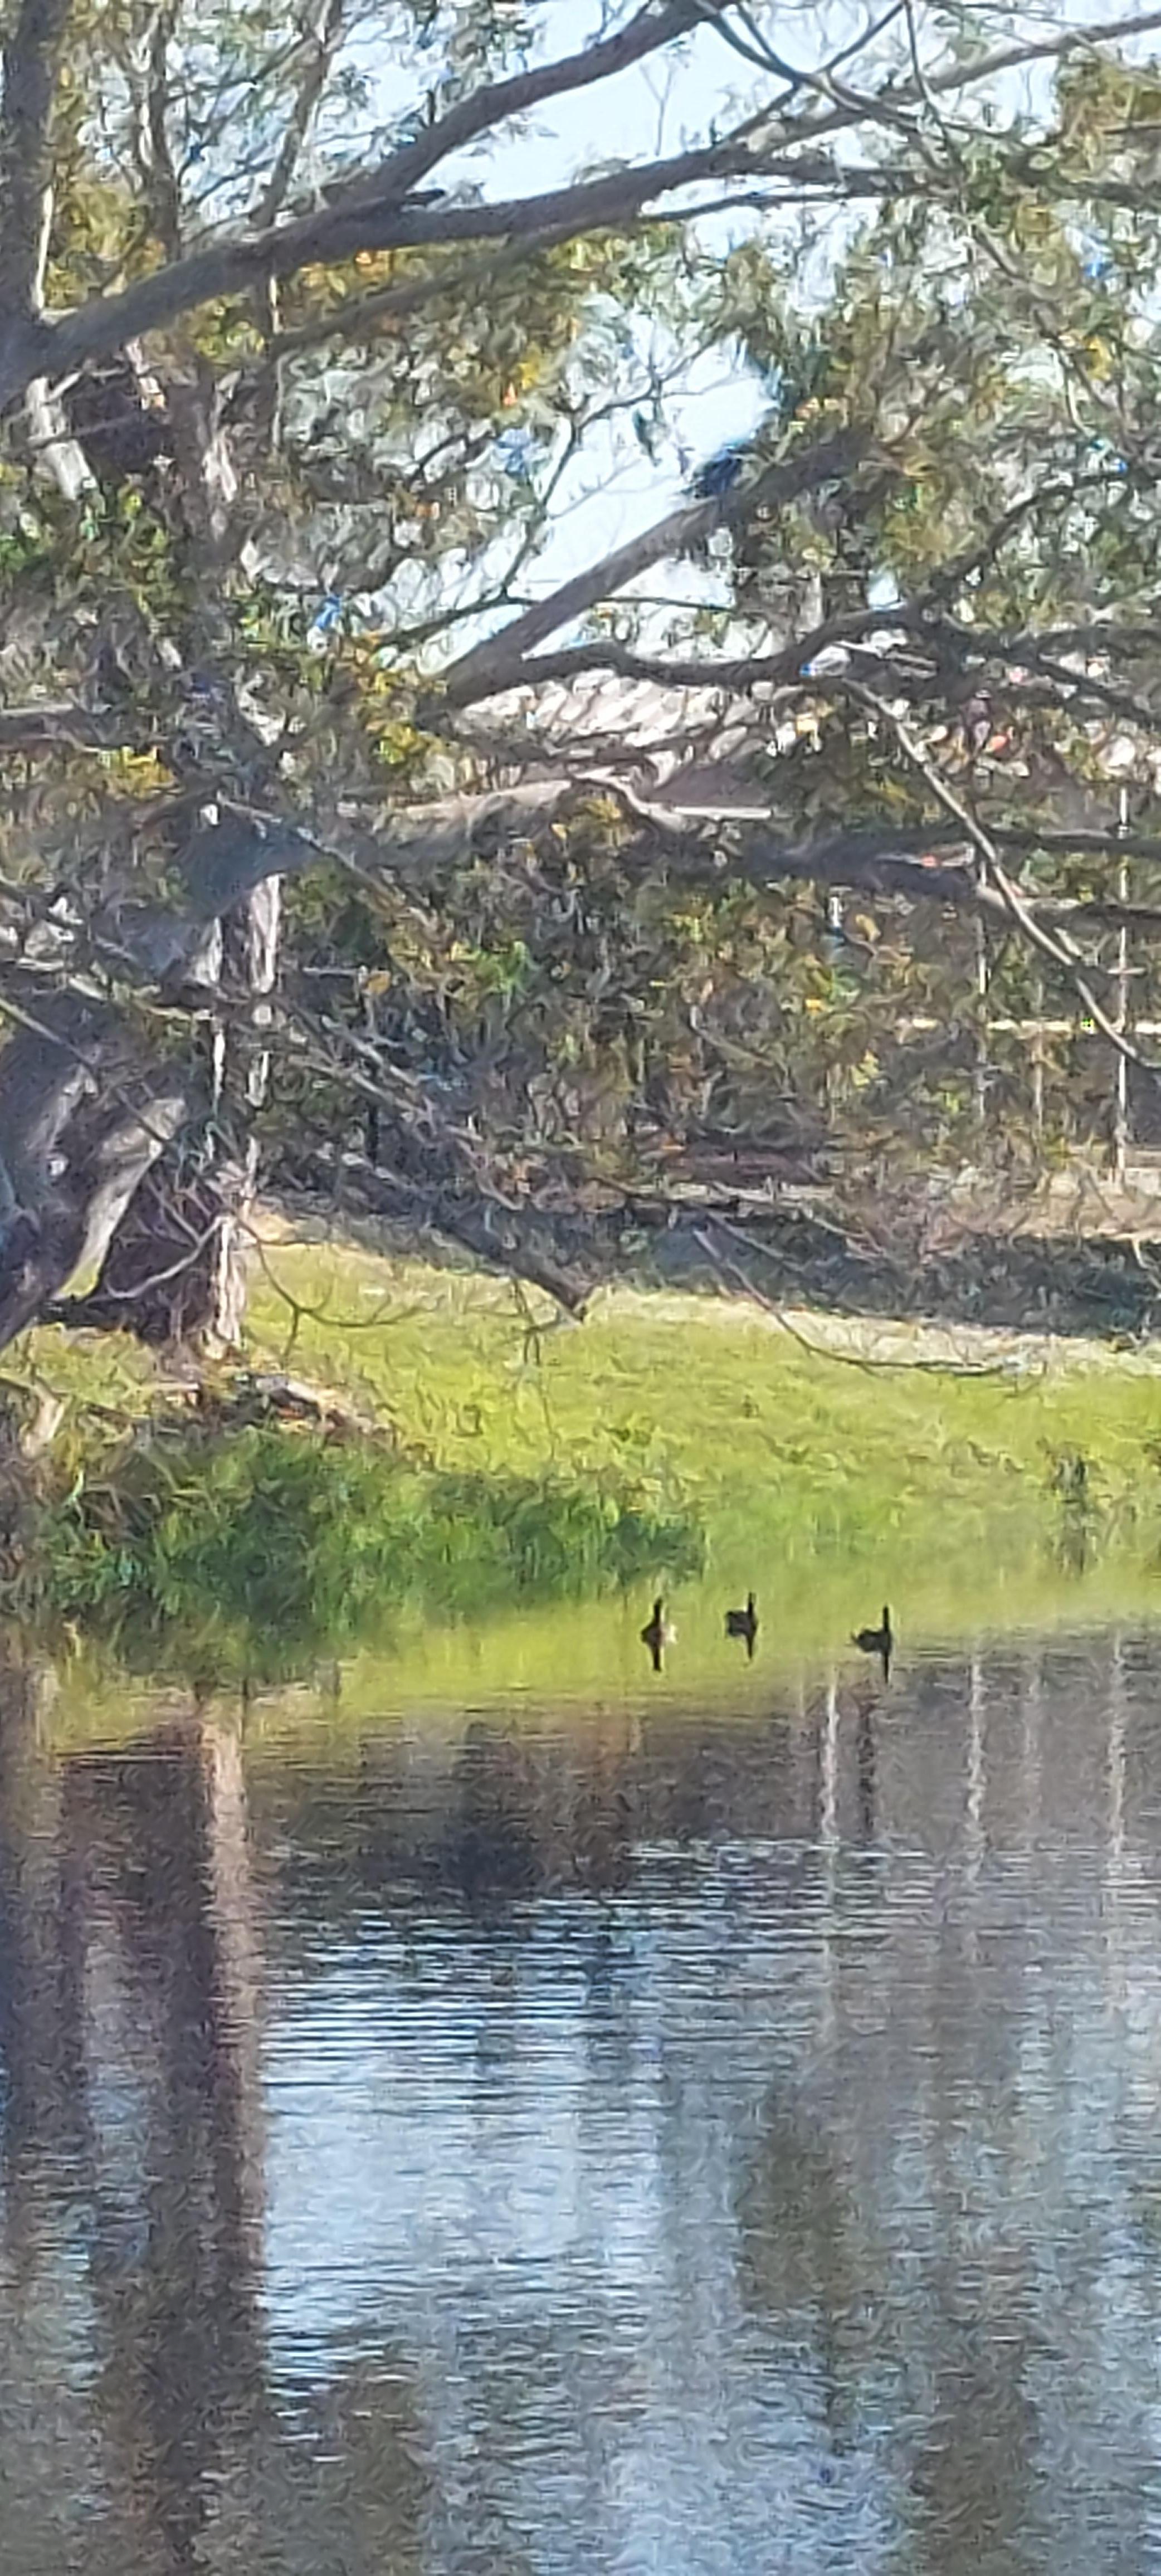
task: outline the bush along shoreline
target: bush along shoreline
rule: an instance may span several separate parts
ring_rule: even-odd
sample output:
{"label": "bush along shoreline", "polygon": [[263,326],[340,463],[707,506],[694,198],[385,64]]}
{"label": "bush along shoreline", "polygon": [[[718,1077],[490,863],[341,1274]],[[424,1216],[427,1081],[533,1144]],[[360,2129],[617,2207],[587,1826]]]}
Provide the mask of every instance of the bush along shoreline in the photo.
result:
{"label": "bush along shoreline", "polygon": [[113,1441],[85,1437],[68,1456],[24,1475],[19,1534],[7,1572],[10,1610],[89,1630],[137,1665],[217,1639],[225,1664],[284,1674],[320,1652],[372,1641],[407,1613],[456,1619],[491,1612],[523,1598],[579,1597],[663,1576],[693,1576],[705,1565],[705,1536],[695,1513],[640,1479],[442,1470],[373,1428],[300,1418],[224,1421],[220,1407],[201,1423],[156,1415]]}

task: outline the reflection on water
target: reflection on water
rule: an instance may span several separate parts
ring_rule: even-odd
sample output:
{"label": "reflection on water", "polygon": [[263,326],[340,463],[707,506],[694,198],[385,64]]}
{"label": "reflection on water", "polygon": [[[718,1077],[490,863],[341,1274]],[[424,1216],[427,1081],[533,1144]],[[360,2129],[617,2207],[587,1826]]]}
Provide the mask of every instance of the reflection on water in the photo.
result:
{"label": "reflection on water", "polygon": [[56,1756],[46,1681],[11,1659],[0,1674],[0,2576],[246,2568],[328,2576],[568,2576],[597,2569],[669,2576],[1147,2570],[1161,2563],[1161,1641],[1120,1634],[899,1662],[889,1685],[858,1663],[775,1686],[759,1716],[680,1707],[379,1723],[316,1766],[173,1700],[129,1749]]}

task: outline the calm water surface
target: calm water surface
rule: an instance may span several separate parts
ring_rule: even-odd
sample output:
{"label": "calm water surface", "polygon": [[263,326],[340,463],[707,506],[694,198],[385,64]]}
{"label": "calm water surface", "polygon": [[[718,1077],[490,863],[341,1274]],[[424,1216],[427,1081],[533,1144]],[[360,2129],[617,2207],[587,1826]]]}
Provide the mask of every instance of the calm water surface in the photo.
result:
{"label": "calm water surface", "polygon": [[241,2567],[314,2576],[749,2576],[1161,2571],[1161,1637],[1139,1629],[901,1657],[888,1684],[859,1660],[763,1682],[761,1656],[708,1716],[671,1684],[593,1705],[406,1711],[309,1728],[298,1711],[205,1709],[172,1692],[118,1746],[62,1752],[45,1677],[13,1655],[0,1673],[0,2568],[5,2576],[150,2576]]}

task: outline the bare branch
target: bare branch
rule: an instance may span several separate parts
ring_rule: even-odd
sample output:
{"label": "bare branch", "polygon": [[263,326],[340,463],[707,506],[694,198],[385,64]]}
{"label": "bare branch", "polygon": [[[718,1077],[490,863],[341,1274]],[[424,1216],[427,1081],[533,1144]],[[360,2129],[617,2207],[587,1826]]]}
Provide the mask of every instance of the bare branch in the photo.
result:
{"label": "bare branch", "polygon": [[[826,677],[809,668],[822,653],[881,634],[951,642],[966,663],[1040,661],[1045,673],[1070,691],[1107,688],[1091,675],[1045,658],[1070,651],[1098,655],[1156,655],[1161,645],[1161,624],[1093,622],[1043,630],[1003,630],[958,624],[935,607],[934,593],[944,587],[942,571],[934,584],[889,607],[878,605],[843,612],[798,635],[775,654],[673,658],[641,654],[610,636],[538,656],[518,676],[527,686],[570,682],[586,673],[606,670],[626,679],[664,687],[743,693],[749,690],[823,689]],[[1147,710],[1117,692],[1116,710],[1142,720]]]}
{"label": "bare branch", "polygon": [[[629,680],[667,687],[740,694],[756,688],[779,689],[814,686],[804,667],[826,648],[860,640],[875,630],[908,630],[922,625],[922,608],[914,600],[892,609],[868,608],[838,615],[790,642],[778,654],[674,659],[640,654],[613,638],[603,638],[548,654],[538,654],[514,673],[501,673],[497,685],[503,691],[518,683],[531,687],[552,683],[568,684],[586,673],[605,670]],[[495,693],[473,690],[472,700]]]}
{"label": "bare branch", "polygon": [[258,228],[268,228],[282,211],[329,74],[344,33],[345,0],[325,0],[315,26],[302,34],[302,72],[271,173],[254,209],[253,220]]}
{"label": "bare branch", "polygon": [[[237,294],[316,262],[337,264],[364,250],[493,239],[526,240],[552,232],[597,229],[632,219],[657,199],[702,180],[761,173],[775,163],[791,184],[857,191],[864,177],[823,156],[811,163],[808,148],[889,108],[892,119],[933,92],[954,93],[985,84],[1016,68],[1149,32],[1161,27],[1161,11],[1142,12],[1104,25],[1073,27],[948,66],[923,85],[900,84],[881,102],[856,94],[807,117],[763,109],[724,142],[531,199],[484,207],[420,207],[403,202],[430,170],[466,144],[539,103],[603,80],[687,33],[703,14],[698,0],[676,0],[655,8],[647,2],[624,30],[575,54],[483,86],[315,214],[214,244],[171,263],[117,295],[97,298],[45,331],[10,332],[0,368],[0,410],[22,395],[32,373],[64,373],[215,298]],[[62,21],[65,0],[24,0],[20,26]],[[895,189],[930,185],[927,177],[901,170],[891,180]],[[52,85],[43,78],[31,87],[47,101]],[[865,183],[881,194],[884,174],[874,173]]]}
{"label": "bare branch", "polygon": [[1006,872],[995,841],[971,814],[892,708],[872,691],[852,685],[850,694],[875,714],[893,735],[905,758],[953,820],[960,825],[987,874],[1000,897],[1005,911],[1027,942],[1064,974],[1092,1021],[1118,1053],[1161,1085],[1161,1065],[1146,1057],[1103,1008],[1092,989],[1084,963],[1066,932],[1047,929],[1036,917],[1026,896]]}
{"label": "bare branch", "polygon": [[711,500],[683,505],[567,583],[450,666],[445,682],[449,702],[459,707],[493,695],[530,676],[524,659],[543,638],[576,621],[599,602],[617,593],[654,563],[684,554],[721,526],[742,525],[761,507],[778,507],[833,480],[851,477],[876,449],[868,433],[848,428],[771,466],[753,482]]}

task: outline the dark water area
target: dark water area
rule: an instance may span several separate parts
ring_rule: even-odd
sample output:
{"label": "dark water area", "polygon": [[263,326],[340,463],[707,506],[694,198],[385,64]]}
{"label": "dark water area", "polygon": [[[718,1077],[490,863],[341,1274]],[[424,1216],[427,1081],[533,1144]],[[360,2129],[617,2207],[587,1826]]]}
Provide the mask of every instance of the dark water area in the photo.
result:
{"label": "dark water area", "polygon": [[706,1714],[693,1702],[398,1713],[319,1737],[167,1697],[126,1742],[63,1750],[44,1676],[11,1660],[0,1674],[0,2567],[3,2576],[250,2568],[314,2576],[805,2575],[1161,2571],[1161,1637],[1142,1629],[900,1657],[888,1684],[858,1660]]}

